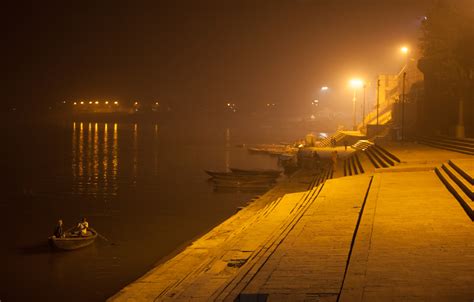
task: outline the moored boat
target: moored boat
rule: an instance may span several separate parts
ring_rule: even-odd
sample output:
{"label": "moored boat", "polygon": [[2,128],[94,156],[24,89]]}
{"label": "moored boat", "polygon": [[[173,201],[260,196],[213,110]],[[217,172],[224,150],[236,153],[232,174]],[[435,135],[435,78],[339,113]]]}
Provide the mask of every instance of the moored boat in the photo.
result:
{"label": "moored boat", "polygon": [[49,237],[50,243],[56,248],[63,250],[73,250],[81,248],[90,245],[94,242],[98,235],[98,234],[93,228],[88,228],[88,236],[82,236],[73,234],[70,230],[66,232],[66,236],[64,237],[58,238],[54,236]]}
{"label": "moored boat", "polygon": [[208,170],[204,170],[209,176],[214,177],[221,177],[230,176],[234,174],[231,172],[214,171]]}
{"label": "moored boat", "polygon": [[231,171],[236,174],[253,175],[266,175],[270,176],[277,177],[283,172],[279,170],[261,169],[246,169],[234,168],[230,168]]}

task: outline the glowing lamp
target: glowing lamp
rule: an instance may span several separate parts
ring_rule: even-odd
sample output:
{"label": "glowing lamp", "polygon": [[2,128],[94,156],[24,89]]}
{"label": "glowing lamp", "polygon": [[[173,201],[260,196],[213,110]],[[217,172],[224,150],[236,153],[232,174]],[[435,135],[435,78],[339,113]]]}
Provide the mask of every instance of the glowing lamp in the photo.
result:
{"label": "glowing lamp", "polygon": [[354,88],[354,89],[363,87],[364,83],[361,79],[352,79],[351,81],[350,79],[350,83],[349,81],[351,87]]}

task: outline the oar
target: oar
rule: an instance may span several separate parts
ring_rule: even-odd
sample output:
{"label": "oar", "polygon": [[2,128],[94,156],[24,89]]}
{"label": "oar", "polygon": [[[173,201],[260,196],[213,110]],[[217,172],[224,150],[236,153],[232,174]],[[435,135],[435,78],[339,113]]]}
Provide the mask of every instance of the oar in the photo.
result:
{"label": "oar", "polygon": [[97,235],[104,240],[112,245],[116,245],[115,243],[109,242],[111,241],[104,236],[97,232]]}

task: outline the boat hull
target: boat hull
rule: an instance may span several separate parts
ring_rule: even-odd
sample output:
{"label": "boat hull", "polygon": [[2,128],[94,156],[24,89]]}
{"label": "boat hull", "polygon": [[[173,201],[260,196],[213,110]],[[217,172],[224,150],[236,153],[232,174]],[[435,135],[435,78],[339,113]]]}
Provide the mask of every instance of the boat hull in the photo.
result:
{"label": "boat hull", "polygon": [[91,235],[82,237],[82,236],[69,237],[61,238],[57,238],[53,236],[49,238],[49,240],[52,246],[58,249],[63,250],[74,250],[82,248],[90,245],[94,242],[97,237],[98,233],[94,230],[89,228]]}

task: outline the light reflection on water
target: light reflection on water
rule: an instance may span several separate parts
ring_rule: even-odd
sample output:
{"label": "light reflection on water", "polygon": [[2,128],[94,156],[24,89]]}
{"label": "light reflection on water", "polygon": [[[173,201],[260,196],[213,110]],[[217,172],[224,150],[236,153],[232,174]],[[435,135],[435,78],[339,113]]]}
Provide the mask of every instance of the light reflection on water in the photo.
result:
{"label": "light reflection on water", "polygon": [[[112,140],[109,139],[109,125],[106,123],[101,124],[97,123],[88,123],[87,127],[87,131],[84,131],[84,123],[80,122],[78,130],[76,121],[72,125],[71,163],[72,177],[72,194],[99,196],[97,195],[112,196],[116,196],[118,187],[117,182],[117,176],[119,173],[119,155],[118,151],[119,137],[119,130],[117,122],[113,124]],[[136,178],[137,164],[137,153],[133,152],[134,172]],[[134,151],[136,151],[137,145],[137,128],[135,127],[133,139],[134,143]]]}

